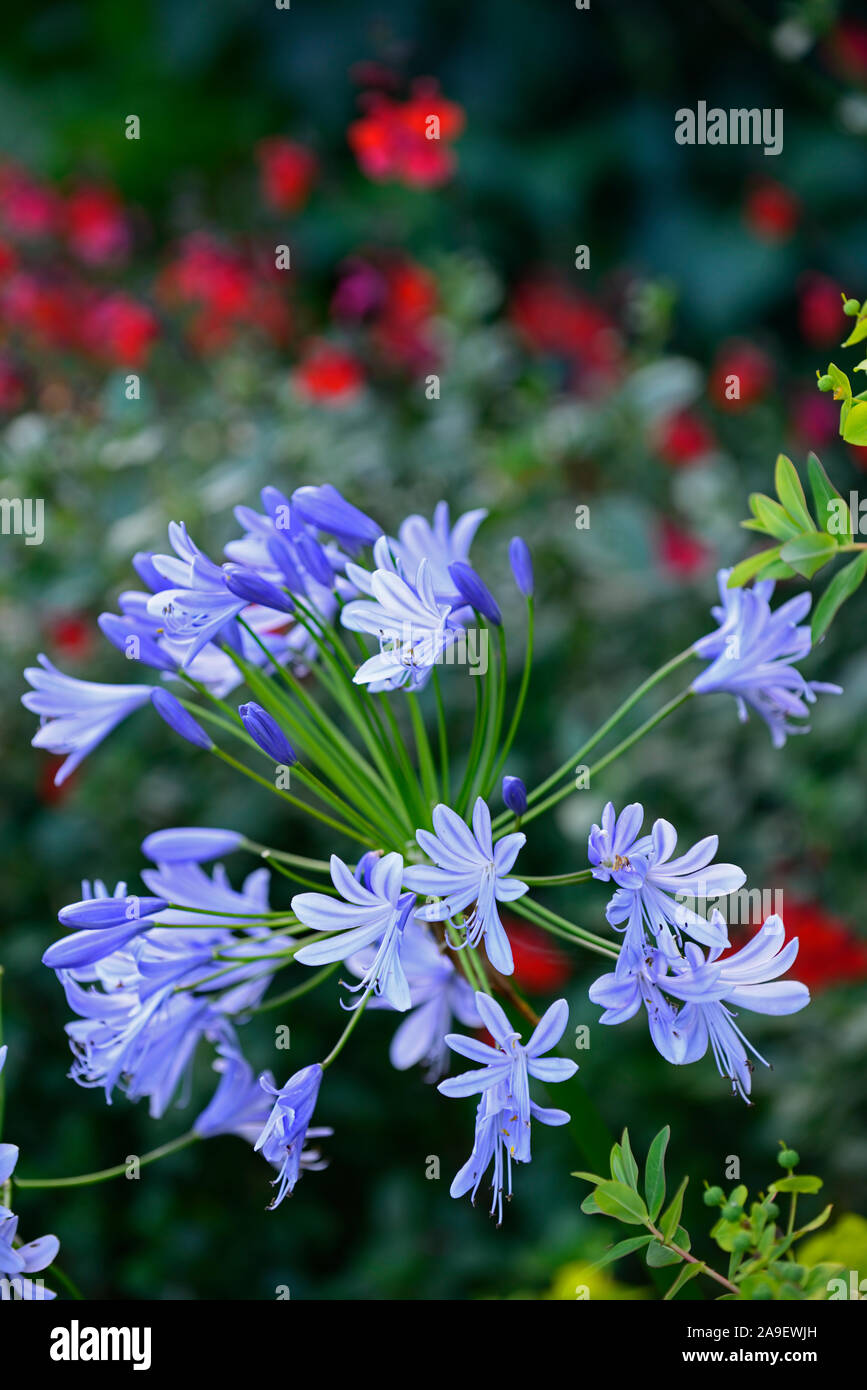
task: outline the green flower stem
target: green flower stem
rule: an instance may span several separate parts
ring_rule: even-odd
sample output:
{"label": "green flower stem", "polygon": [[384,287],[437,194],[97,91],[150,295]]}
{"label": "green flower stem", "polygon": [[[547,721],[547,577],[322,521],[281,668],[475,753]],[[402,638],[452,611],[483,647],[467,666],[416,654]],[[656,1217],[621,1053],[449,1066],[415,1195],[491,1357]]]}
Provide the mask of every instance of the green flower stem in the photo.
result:
{"label": "green flower stem", "polygon": [[417,696],[414,692],[409,692],[406,697],[414,734],[422,785],[427,805],[428,817],[431,808],[439,799],[436,775],[429,741]]}
{"label": "green flower stem", "polygon": [[[129,1168],[126,1162],[113,1167],[91,1173],[63,1178],[22,1178],[13,1176],[13,1181],[16,1187],[24,1189],[77,1187],[106,1181],[119,1176],[124,1176]],[[180,1150],[198,1140],[200,1136],[192,1130],[185,1134],[141,1156],[138,1160],[139,1166],[144,1166]]]}
{"label": "green flower stem", "polygon": [[[672,713],[681,707],[694,693],[691,688],[687,688],[669,702],[660,710],[589,769],[588,778],[591,782],[594,777],[637,743],[642,738]],[[527,824],[577,790],[572,784],[568,785],[545,799],[522,816],[522,824]]]}
{"label": "green flower stem", "polygon": [[435,693],[439,749],[440,777],[444,804],[449,804],[450,787],[448,741],[445,711],[438,666],[434,665],[432,682]]}
{"label": "green flower stem", "polygon": [[506,634],[504,626],[500,624],[497,629],[498,643],[498,674],[494,715],[491,728],[489,745],[486,754],[484,768],[480,781],[480,793],[486,800],[490,797],[494,783],[494,770],[497,758],[505,712],[508,671]]}
{"label": "green flower stem", "polygon": [[369,848],[369,838],[359,833],[354,829],[285,791],[277,787],[271,782],[256,773],[224,751],[215,746],[211,751],[225,763],[294,806],[350,838]]}
{"label": "green flower stem", "polygon": [[[496,739],[497,713],[500,707],[500,699],[504,676],[500,649],[486,677],[486,699],[484,713],[483,737],[480,741],[475,768],[466,806],[466,817],[470,816],[476,797],[484,794],[485,782],[485,774],[484,769],[488,767],[496,751]],[[490,631],[485,624],[484,631]]]}
{"label": "green flower stem", "polygon": [[367,1005],[373,991],[373,984],[366,991],[355,1008],[347,1025],[334,1047],[321,1064],[323,1070],[327,1069],[339,1056],[350,1037]]}
{"label": "green flower stem", "polygon": [[[384,710],[393,741],[394,749],[404,780],[404,790],[409,812],[412,808],[410,803],[415,803],[416,817],[423,822],[427,819],[427,810],[422,789],[408,756],[404,742],[393,710],[385,692],[379,692],[380,707]],[[414,839],[414,826],[410,825],[408,839]]]}
{"label": "green flower stem", "polygon": [[337,961],[312,974],[310,978],[303,983],[284,993],[269,999],[250,1011],[253,1015],[269,1011],[279,1007],[310,992],[316,988],[334,973],[343,962]]}
{"label": "green flower stem", "polygon": [[488,678],[486,674],[473,677],[475,681],[475,709],[473,730],[467,764],[455,805],[456,812],[463,815],[468,801],[471,783],[477,767],[481,740],[484,730],[485,684]]}
{"label": "green flower stem", "polygon": [[569,757],[558,769],[528,794],[528,802],[531,806],[536,800],[552,787],[590,752],[642,698],[646,694],[670,674],[688,661],[694,654],[691,646],[677,655],[654,672],[643,682],[634,691],[576,752]]}
{"label": "green flower stem", "polygon": [[521,682],[512,717],[499,757],[492,772],[491,784],[492,790],[502,772],[520,723],[527,695],[532,666],[534,642],[534,606],[533,597],[527,599],[528,607],[528,619],[527,636],[524,665]]}
{"label": "green flower stem", "polygon": [[50,1281],[60,1283],[74,1300],[83,1301],[83,1295],[78,1288],[72,1279],[55,1263],[50,1266],[45,1272],[45,1277]]}
{"label": "green flower stem", "polygon": [[280,862],[328,875],[330,871],[330,865],[328,861],[300,856],[266,846],[245,838],[240,847],[269,860],[279,860]]}
{"label": "green flower stem", "polygon": [[592,878],[592,870],[588,869],[568,874],[545,877],[537,877],[522,875],[522,880],[530,886],[555,886],[568,885],[588,881]]}
{"label": "green flower stem", "polygon": [[541,927],[552,930],[554,934],[559,935],[597,954],[616,960],[619,954],[618,948],[605,939],[580,927],[533,900],[525,897],[510,904],[510,909]]}

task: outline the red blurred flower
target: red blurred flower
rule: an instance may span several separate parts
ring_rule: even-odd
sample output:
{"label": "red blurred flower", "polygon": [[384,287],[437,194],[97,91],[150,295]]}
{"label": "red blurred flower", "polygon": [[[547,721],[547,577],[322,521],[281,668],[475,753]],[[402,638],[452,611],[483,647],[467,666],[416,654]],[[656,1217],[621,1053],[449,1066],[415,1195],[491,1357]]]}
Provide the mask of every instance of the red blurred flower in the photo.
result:
{"label": "red blurred flower", "polygon": [[823,50],[829,65],[843,78],[857,83],[867,79],[867,25],[860,20],[846,19],[839,23],[825,42]]}
{"label": "red blurred flower", "polygon": [[654,431],[655,448],[665,463],[671,467],[688,466],[707,456],[715,446],[714,436],[699,416],[687,408],[660,420]]}
{"label": "red blurred flower", "polygon": [[528,280],[517,288],[510,305],[510,318],[519,335],[530,349],[540,353],[564,357],[589,378],[608,382],[619,374],[623,356],[622,339],[613,318],[587,296],[550,278],[544,276]]}
{"label": "red blurred flower", "polygon": [[13,247],[7,242],[0,241],[0,280],[4,279],[16,268],[17,262],[17,257]]}
{"label": "red blurred flower", "polygon": [[0,167],[0,223],[11,237],[23,240],[40,239],[53,235],[60,229],[63,213],[62,201],[53,189],[35,179],[26,171],[13,164],[7,164]]}
{"label": "red blurred flower", "polygon": [[793,901],[787,896],[783,915],[789,938],[797,936],[800,942],[798,956],[792,973],[814,991],[838,984],[867,979],[867,941],[858,937],[845,922],[830,915],[819,904],[809,901]]}
{"label": "red blurred flower", "polygon": [[93,626],[83,617],[73,612],[52,617],[45,624],[46,632],[51,644],[58,649],[63,656],[76,660],[85,660],[91,653],[94,646]]}
{"label": "red blurred flower", "polygon": [[293,375],[295,386],[304,397],[317,403],[333,406],[343,406],[358,396],[365,381],[361,366],[357,359],[347,351],[332,344],[321,342],[311,345]]}
{"label": "red blurred flower", "polygon": [[82,330],[82,342],[97,357],[119,367],[137,368],[146,364],[153,344],[159,334],[158,320],[150,308],[123,292],[116,292],[94,301],[85,314]]}
{"label": "red blurred flower", "polygon": [[306,147],[283,137],[271,137],[260,142],[255,149],[260,168],[260,186],[264,202],[276,212],[296,212],[306,202],[315,179],[318,165],[315,155]]}
{"label": "red blurred flower", "polygon": [[131,231],[129,219],[118,194],[110,187],[95,185],[83,185],[71,194],[66,205],[66,236],[69,247],[74,256],[85,264],[96,267],[115,266],[122,263],[129,253],[131,242]]}
{"label": "red blurred flower", "polygon": [[792,411],[792,425],[800,450],[820,449],[832,441],[838,435],[839,419],[839,406],[830,395],[821,394],[816,391],[814,382],[808,385],[794,403]]}
{"label": "red blurred flower", "polygon": [[771,179],[763,178],[755,181],[747,195],[744,206],[744,219],[748,228],[758,239],[772,243],[785,242],[794,234],[800,217],[801,207],[799,199],[783,185]]}
{"label": "red blurred flower", "polygon": [[194,310],[187,328],[189,339],[200,352],[213,352],[229,347],[243,327],[258,330],[276,345],[284,343],[289,334],[290,318],[276,270],[257,267],[249,256],[205,233],[196,233],[182,243],[175,258],[163,269],[158,280],[158,293],[167,306]]}
{"label": "red blurred flower", "polygon": [[[716,405],[729,411],[737,411],[747,408],[766,395],[772,383],[774,373],[771,359],[761,350],[748,342],[734,341],[723,346],[718,355],[711,372],[708,387],[709,395]],[[738,395],[728,398],[736,390]]]}
{"label": "red blurred flower", "polygon": [[508,933],[515,965],[514,980],[522,988],[533,994],[543,994],[560,987],[569,979],[572,972],[569,957],[553,944],[549,934],[528,924],[518,923],[512,918],[504,916],[503,920]]}
{"label": "red blurred flower", "polygon": [[435,81],[425,79],[414,83],[410,99],[397,101],[381,92],[368,92],[360,98],[364,114],[349,126],[347,137],[364,174],[375,182],[397,181],[413,188],[432,188],[440,186],[453,175],[456,160],[450,145],[461,133],[465,120],[463,108],[443,98]]}
{"label": "red blurred flower", "polygon": [[0,411],[12,413],[20,409],[27,399],[28,389],[27,377],[21,367],[10,357],[5,354],[0,354]]}
{"label": "red blurred flower", "polygon": [[809,274],[803,278],[799,286],[798,318],[801,335],[810,346],[821,347],[838,344],[848,333],[847,321],[842,312],[841,286],[835,281],[821,274]]}
{"label": "red blurred flower", "polygon": [[658,556],[664,570],[679,578],[689,577],[702,570],[708,565],[711,553],[702,542],[677,526],[667,518],[662,517],[658,539]]}
{"label": "red blurred flower", "polygon": [[12,274],[0,291],[0,309],[6,327],[18,332],[36,347],[54,349],[71,349],[77,346],[79,337],[81,304],[80,287],[63,279],[23,270]]}

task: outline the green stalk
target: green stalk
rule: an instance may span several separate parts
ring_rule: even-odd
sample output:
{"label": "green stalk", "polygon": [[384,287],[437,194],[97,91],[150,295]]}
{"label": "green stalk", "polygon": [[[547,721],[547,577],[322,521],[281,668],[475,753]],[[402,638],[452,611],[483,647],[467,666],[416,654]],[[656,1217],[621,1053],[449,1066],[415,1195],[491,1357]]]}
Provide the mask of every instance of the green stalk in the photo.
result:
{"label": "green stalk", "polygon": [[[91,1173],[64,1178],[22,1178],[13,1176],[12,1180],[18,1188],[62,1188],[89,1185],[125,1175],[128,1169],[128,1163],[122,1163],[113,1167]],[[145,1166],[196,1142],[201,1137],[192,1130],[185,1134],[141,1156],[138,1160],[139,1166]]]}
{"label": "green stalk", "polygon": [[445,804],[449,804],[450,787],[448,741],[444,704],[438,666],[433,667],[433,684],[436,702],[439,749],[440,773],[443,800]]}

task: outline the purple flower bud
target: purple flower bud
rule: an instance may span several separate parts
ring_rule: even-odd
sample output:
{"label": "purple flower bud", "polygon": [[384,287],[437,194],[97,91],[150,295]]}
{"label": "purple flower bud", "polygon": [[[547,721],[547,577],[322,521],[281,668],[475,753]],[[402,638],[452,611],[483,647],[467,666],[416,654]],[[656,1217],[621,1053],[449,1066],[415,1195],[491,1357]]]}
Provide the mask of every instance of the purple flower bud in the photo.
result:
{"label": "purple flower bud", "polygon": [[231,565],[224,567],[225,581],[230,592],[252,604],[258,604],[277,611],[289,613],[295,609],[291,599],[278,588],[253,570],[240,566]]}
{"label": "purple flower bud", "polygon": [[534,578],[532,561],[529,549],[523,539],[515,536],[510,542],[509,551],[509,558],[514,578],[519,591],[527,598],[532,597],[534,590]]}
{"label": "purple flower bud", "polygon": [[151,918],[135,920],[111,928],[87,930],[76,932],[52,944],[43,954],[42,963],[49,968],[57,970],[78,969],[91,965],[126,947],[132,940],[155,923]]}
{"label": "purple flower bud", "polygon": [[381,527],[367,515],[347,502],[335,487],[329,484],[318,486],[306,486],[296,489],[291,497],[297,512],[303,520],[323,531],[351,545],[372,545],[383,533]]}
{"label": "purple flower bud", "polygon": [[315,580],[329,589],[334,587],[334,572],[323,548],[315,538],[307,533],[301,533],[296,540],[296,546],[297,552],[305,567]]}
{"label": "purple flower bud", "polygon": [[193,745],[209,751],[214,747],[213,741],[177,698],[168,691],[158,687],[153,690],[151,698],[154,707],[162,719],[177,733]]}
{"label": "purple flower bud", "polygon": [[57,917],[64,926],[100,930],[140,921],[141,919],[162,911],[169,905],[163,898],[132,895],[117,897],[101,897],[79,901],[62,908]]}
{"label": "purple flower bud", "polygon": [[202,827],[179,827],[155,832],[147,836],[142,843],[142,851],[155,863],[200,863],[234,851],[243,843],[243,836],[235,831]]}
{"label": "purple flower bud", "polygon": [[257,746],[277,763],[287,766],[293,766],[298,760],[297,755],[283,732],[273,717],[258,704],[253,701],[239,706],[239,713],[246,730]]}
{"label": "purple flower bud", "polygon": [[291,592],[303,595],[307,594],[292,545],[281,536],[274,536],[268,542],[267,546],[271,559],[281,572],[287,587]]}
{"label": "purple flower bud", "polygon": [[448,567],[448,571],[462,598],[479,613],[493,624],[500,626],[502,622],[501,612],[489,590],[472,567],[465,562],[455,561]]}
{"label": "purple flower bud", "polygon": [[502,782],[502,795],[504,803],[517,816],[522,816],[527,810],[528,802],[526,788],[522,779],[514,776],[504,776]]}

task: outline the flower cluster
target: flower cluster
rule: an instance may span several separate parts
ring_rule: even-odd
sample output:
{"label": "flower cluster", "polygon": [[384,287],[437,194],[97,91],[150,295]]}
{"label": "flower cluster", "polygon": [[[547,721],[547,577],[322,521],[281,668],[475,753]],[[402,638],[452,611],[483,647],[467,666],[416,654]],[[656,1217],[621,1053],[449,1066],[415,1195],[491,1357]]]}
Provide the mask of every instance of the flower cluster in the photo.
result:
{"label": "flower cluster", "polygon": [[[231,829],[194,826],[159,830],[144,839],[143,895],[96,881],[58,915],[68,933],[46,949],[43,962],[57,973],[71,1010],[72,1077],[81,1085],[146,1100],[155,1118],[189,1092],[193,1061],[201,1046],[211,1047],[217,1084],[188,1137],[233,1133],[251,1143],[276,1172],[274,1208],[293,1191],[302,1172],[325,1166],[315,1141],[332,1133],[313,1124],[321,1086],[367,1008],[400,1014],[389,1057],[399,1071],[421,1064],[430,1082],[444,1076],[450,1050],[480,1064],[480,1069],[439,1081],[444,1096],[479,1096],[473,1151],[451,1184],[452,1196],[475,1195],[489,1170],[497,1219],[511,1193],[512,1165],[531,1159],[531,1121],[563,1126],[570,1115],[531,1100],[529,1081],[564,1082],[577,1070],[573,1060],[545,1056],[566,1033],[569,1005],[561,998],[539,1017],[514,985],[515,955],[503,904],[530,926],[607,956],[614,965],[589,991],[608,1024],[630,1018],[644,1003],[654,1043],[677,1066],[711,1053],[743,1098],[750,1096],[750,1047],[735,1020],[737,1010],[791,1014],[809,1001],[804,985],[780,982],[798,951],[776,916],[733,955],[720,911],[701,913],[699,902],[737,892],[746,878],[737,866],[719,862],[713,834],[679,855],[675,828],[659,818],[645,834],[642,806],[606,807],[589,840],[590,869],[540,879],[514,873],[535,819],[572,792],[571,760],[533,791],[505,769],[520,722],[531,670],[535,577],[528,547],[516,536],[507,551],[516,590],[528,613],[524,669],[508,719],[507,602],[490,590],[469,557],[483,509],[452,519],[444,501],[429,519],[409,515],[392,535],[328,484],[261,492],[261,509],[236,508],[241,535],[227,544],[222,564],[203,553],[180,522],[169,527],[170,553],[140,552],[133,562],[144,589],[125,591],[99,626],[118,652],[154,673],[150,683],[110,686],[72,679],[42,657],[23,702],[43,720],[33,743],[65,757],[60,782],[124,719],[148,705],[182,738],[330,828],[342,850],[321,861],[258,844]],[[731,598],[723,573],[719,631],[662,668],[643,691],[691,656],[710,658],[711,665],[663,714],[699,692],[729,690],[764,715],[777,745],[820,686],[806,683],[792,663],[806,654],[802,599],[771,613],[767,585]],[[346,1023],[331,1051],[278,1086],[270,1070],[257,1076],[241,1045],[242,1027],[252,1015],[324,985],[342,965]],[[440,667],[459,680],[470,635],[489,641],[468,758],[452,759]],[[590,933],[537,900],[535,890],[578,884],[589,878],[614,885],[605,917],[616,938]],[[237,852],[253,854],[280,873],[260,865],[235,889],[218,859]],[[526,1046],[496,994],[535,1024]],[[274,978],[289,968],[299,981],[286,995],[269,995]],[[437,755],[418,696],[434,700]],[[338,706],[339,720],[310,693],[320,686]],[[271,902],[284,877],[294,885],[283,906]],[[264,757],[277,774],[271,781],[249,763]],[[452,1033],[452,1019],[492,1040]],[[226,700],[243,687],[247,697],[233,710]]]}

